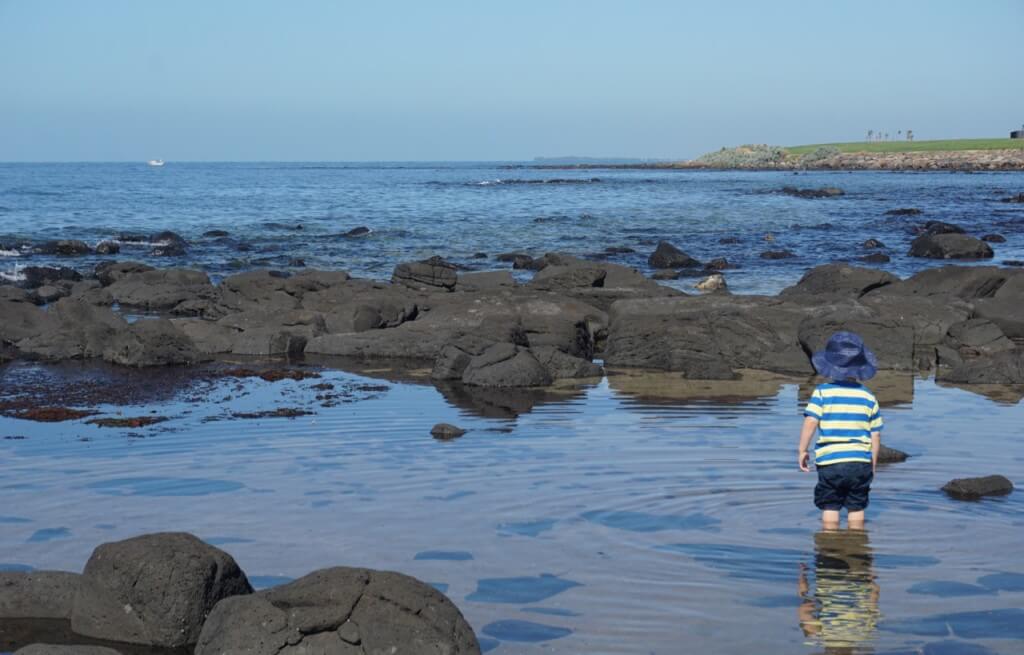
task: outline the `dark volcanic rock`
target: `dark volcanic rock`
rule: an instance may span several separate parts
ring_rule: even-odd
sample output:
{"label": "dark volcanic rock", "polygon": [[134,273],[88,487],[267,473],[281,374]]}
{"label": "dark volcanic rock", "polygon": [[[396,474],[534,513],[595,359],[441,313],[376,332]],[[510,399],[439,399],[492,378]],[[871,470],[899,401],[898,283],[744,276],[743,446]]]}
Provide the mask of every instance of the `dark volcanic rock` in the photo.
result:
{"label": "dark volcanic rock", "polygon": [[884,445],[880,445],[878,460],[878,464],[898,463],[902,462],[909,458],[908,454],[900,450],[888,447]]}
{"label": "dark volcanic rock", "polygon": [[451,424],[445,423],[438,423],[431,430],[431,434],[435,439],[442,440],[451,440],[463,436],[467,431]]}
{"label": "dark volcanic rock", "polygon": [[102,352],[103,358],[107,361],[125,366],[140,367],[195,364],[205,359],[196,348],[193,340],[166,319],[148,319],[135,322],[113,336]]}
{"label": "dark volcanic rock", "polygon": [[772,251],[764,251],[759,255],[763,259],[776,260],[797,257],[794,253],[788,250],[776,250]]}
{"label": "dark volcanic rock", "polygon": [[480,649],[472,630],[454,604],[432,587],[413,578],[398,573],[337,567],[314,572],[291,583],[248,596],[236,596],[220,602],[214,609],[204,627],[195,650],[195,655],[219,655],[238,653],[253,655],[357,655],[363,653],[479,655]]}
{"label": "dark volcanic rock", "polygon": [[33,571],[29,572],[0,572],[0,620],[15,619],[70,619],[72,611],[73,601],[79,585],[80,575],[62,571]]}
{"label": "dark volcanic rock", "polygon": [[167,647],[180,647],[195,643],[209,614],[222,599],[241,594],[249,594],[253,591],[246,577],[230,555],[186,533],[157,533],[99,545],[87,562],[75,600],[71,617],[71,626],[76,633],[107,640]]}
{"label": "dark volcanic rock", "polygon": [[101,241],[96,247],[95,254],[102,255],[110,255],[119,253],[121,247],[119,243],[115,241]]}
{"label": "dark volcanic rock", "polygon": [[984,355],[990,355],[1013,349],[1014,345],[997,325],[985,318],[973,318],[950,326],[947,336],[945,345],[956,351],[963,360]]}
{"label": "dark volcanic rock", "polygon": [[963,234],[967,232],[962,226],[941,221],[928,221],[918,229],[919,233],[934,235],[947,234]]}
{"label": "dark volcanic rock", "polygon": [[667,241],[660,241],[657,246],[655,251],[649,256],[648,263],[652,268],[659,269],[692,268],[700,267],[701,263],[676,247]]}
{"label": "dark volcanic rock", "polygon": [[126,328],[126,322],[107,308],[98,307],[70,298],[64,298],[55,303],[47,314],[47,318],[41,323],[39,331],[17,342],[16,347],[27,355],[46,360],[78,359],[99,357],[117,334]]}
{"label": "dark volcanic rock", "polygon": [[475,386],[492,387],[522,387],[545,386],[551,384],[552,379],[550,374],[528,349],[523,349],[511,343],[500,343],[489,348],[480,355],[473,357],[467,365],[462,377],[463,383]]}
{"label": "dark volcanic rock", "polygon": [[607,272],[598,266],[556,266],[550,265],[537,272],[529,283],[529,287],[547,291],[564,291],[582,287],[603,287]]}
{"label": "dark volcanic rock", "polygon": [[1011,481],[1002,475],[991,475],[982,477],[954,479],[942,487],[942,491],[957,499],[976,499],[985,496],[999,496],[1011,493],[1015,487]]}
{"label": "dark volcanic rock", "polygon": [[[207,275],[203,272],[183,269],[162,269],[118,274],[119,269],[111,267],[103,272],[106,279],[117,279],[106,288],[114,300],[122,305],[153,310],[168,310],[185,301],[200,299],[210,299],[218,297],[218,291],[211,283]],[[133,266],[129,263],[125,268]]]}
{"label": "dark volcanic rock", "polygon": [[73,269],[66,267],[46,267],[28,266],[21,271],[25,278],[24,285],[25,288],[34,289],[43,286],[65,281],[76,282],[82,280],[82,275]]}
{"label": "dark volcanic rock", "polygon": [[879,264],[888,263],[891,261],[891,257],[884,253],[875,252],[858,258],[859,261],[866,263]]}
{"label": "dark volcanic rock", "polygon": [[710,295],[665,299],[620,300],[611,307],[608,339],[604,353],[606,365],[678,371],[690,379],[731,379],[735,377],[734,369],[758,368],[779,372],[806,374],[812,372],[809,360],[797,341],[797,327],[810,312],[802,306],[768,298]]}
{"label": "dark volcanic rock", "polygon": [[704,271],[720,271],[730,269],[735,267],[725,258],[723,257],[719,257],[711,260],[704,265]]}
{"label": "dark volcanic rock", "polygon": [[995,297],[1002,287],[1017,276],[1019,272],[991,266],[962,266],[949,265],[922,271],[899,283],[891,285],[880,291],[880,293],[899,295],[946,296],[954,296],[966,300],[973,300]]}
{"label": "dark volcanic rock", "polygon": [[862,246],[867,249],[874,249],[885,248],[885,245],[879,239],[872,238],[865,241]]}
{"label": "dark volcanic rock", "polygon": [[949,233],[935,235],[926,233],[918,237],[913,241],[908,256],[941,259],[974,259],[991,258],[994,254],[992,248],[986,243],[978,239],[963,234]]}
{"label": "dark volcanic rock", "polygon": [[456,286],[457,280],[456,267],[439,257],[435,256],[423,261],[404,263],[397,265],[392,276],[392,281],[415,289],[428,288],[451,290]]}
{"label": "dark volcanic rock", "polygon": [[371,232],[370,228],[364,226],[360,226],[352,229],[344,233],[342,236],[346,238],[356,238],[368,236]]}
{"label": "dark volcanic rock", "polygon": [[43,644],[38,643],[21,648],[14,653],[14,655],[122,655],[119,651],[109,648],[101,646],[75,645]]}
{"label": "dark volcanic rock", "polygon": [[203,236],[209,238],[221,238],[230,236],[230,234],[227,230],[215,229],[203,233]]}
{"label": "dark volcanic rock", "polygon": [[83,241],[77,240],[54,240],[41,243],[35,247],[34,251],[40,254],[52,255],[71,256],[91,254],[93,251],[91,247]]}
{"label": "dark volcanic rock", "polygon": [[1012,196],[1002,198],[1000,202],[1011,203],[1024,203],[1024,193],[1019,193],[1019,194]]}
{"label": "dark volcanic rock", "polygon": [[169,231],[164,231],[153,235],[149,239],[150,243],[154,246],[150,253],[151,256],[169,257],[180,257],[187,254],[188,244],[186,240],[176,233]]}
{"label": "dark volcanic rock", "polygon": [[975,309],[978,316],[988,319],[997,325],[1010,339],[1024,340],[1024,274],[1015,271],[1012,276],[1007,277],[1004,283],[997,287],[990,297],[978,298],[974,303]]}
{"label": "dark volcanic rock", "polygon": [[797,284],[780,292],[780,297],[804,296],[818,298],[827,295],[834,295],[859,297],[869,292],[900,281],[898,277],[890,273],[868,268],[850,266],[845,264],[834,263],[818,266],[806,272]]}
{"label": "dark volcanic rock", "polygon": [[922,210],[915,208],[900,208],[886,211],[884,215],[895,216],[905,216],[920,215],[922,212]]}
{"label": "dark volcanic rock", "polygon": [[655,270],[651,275],[651,280],[665,281],[676,280],[682,277],[679,271],[670,269]]}
{"label": "dark volcanic rock", "polygon": [[829,337],[837,331],[851,331],[859,334],[878,357],[878,368],[885,370],[898,370],[909,371],[915,369],[915,329],[901,318],[858,303],[845,303],[826,308],[819,308],[799,325],[798,334],[799,342],[807,354],[823,350]]}
{"label": "dark volcanic rock", "polygon": [[785,186],[780,191],[781,193],[797,197],[810,199],[819,198],[828,198],[841,196],[845,194],[844,190],[834,187],[823,187],[816,189],[804,189],[791,186]]}
{"label": "dark volcanic rock", "polygon": [[946,382],[968,384],[1024,384],[1024,349],[1007,350],[991,355],[979,357],[964,362],[945,373],[939,371],[939,379]]}
{"label": "dark volcanic rock", "polygon": [[121,262],[105,262],[96,266],[95,271],[96,277],[103,286],[108,286],[128,275],[154,270],[155,269],[151,266],[137,262],[125,261]]}
{"label": "dark volcanic rock", "polygon": [[551,346],[539,346],[531,349],[532,353],[546,370],[552,379],[597,378],[603,375],[603,368],[589,360],[567,354]]}
{"label": "dark volcanic rock", "polygon": [[517,283],[511,272],[507,270],[500,271],[488,271],[459,274],[457,285],[460,291],[468,292],[493,291],[502,288],[511,288],[516,287]]}
{"label": "dark volcanic rock", "polygon": [[982,240],[989,243],[1005,243],[1006,239],[1003,235],[997,234],[988,234],[984,236],[983,235]]}

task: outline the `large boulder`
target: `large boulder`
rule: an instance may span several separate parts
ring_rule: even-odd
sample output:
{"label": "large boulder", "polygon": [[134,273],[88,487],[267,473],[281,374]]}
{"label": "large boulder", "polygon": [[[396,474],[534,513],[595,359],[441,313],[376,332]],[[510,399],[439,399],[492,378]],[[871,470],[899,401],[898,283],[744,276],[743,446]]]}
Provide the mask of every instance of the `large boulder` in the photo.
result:
{"label": "large boulder", "polygon": [[524,349],[510,343],[501,343],[493,346],[469,361],[462,376],[462,381],[468,385],[488,387],[526,387],[545,386],[551,384],[553,378],[547,370],[528,349]]}
{"label": "large boulder", "polygon": [[411,288],[429,290],[452,290],[456,286],[458,279],[455,266],[447,262],[440,257],[435,256],[422,261],[401,263],[395,267],[392,277],[392,281],[397,284],[402,284]]}
{"label": "large boulder", "polygon": [[1024,271],[1019,271],[991,266],[959,266],[949,265],[922,271],[901,282],[888,285],[869,293],[868,297],[879,295],[893,295],[954,296],[964,300],[971,300],[994,297],[1009,280],[1019,277],[1024,277]]}
{"label": "large boulder", "polygon": [[660,241],[657,245],[656,250],[649,256],[648,263],[652,268],[657,269],[694,268],[701,266],[701,262],[695,259],[672,244],[666,241]]}
{"label": "large boulder", "polygon": [[192,339],[166,319],[146,319],[135,322],[114,335],[101,354],[105,360],[120,365],[136,367],[144,367],[174,365],[191,365],[207,359],[197,349]]}
{"label": "large boulder", "polygon": [[978,316],[988,319],[1000,327],[1007,337],[1024,341],[1024,274],[1015,271],[994,293],[990,298],[983,298],[975,301],[975,309]]}
{"label": "large boulder", "polygon": [[810,312],[807,308],[775,299],[711,294],[704,296],[664,299],[620,300],[612,306],[604,357],[606,365],[682,372],[684,377],[695,379],[732,379],[736,375],[734,369],[751,368],[798,374],[810,374],[813,370],[797,339],[797,327]]}
{"label": "large boulder", "polygon": [[127,328],[127,323],[109,309],[92,305],[70,298],[64,298],[54,304],[48,313],[53,320],[46,322],[45,329],[16,343],[18,349],[30,356],[46,360],[80,359],[100,357],[116,336]]}
{"label": "large boulder", "polygon": [[127,261],[117,261],[115,262],[104,262],[96,266],[94,270],[96,277],[103,286],[108,286],[121,279],[129,275],[156,270],[151,266],[137,262]]}
{"label": "large boulder", "polygon": [[30,289],[36,289],[43,286],[50,285],[61,282],[77,282],[82,279],[82,275],[76,270],[66,267],[31,266],[27,266],[20,271],[24,277],[23,287]]}
{"label": "large boulder", "polygon": [[223,655],[229,653],[252,655],[356,655],[360,654],[461,655],[479,655],[480,647],[472,630],[459,611],[445,596],[425,583],[398,573],[337,567],[317,571],[295,581],[257,594],[229,598],[217,604],[206,623],[195,650],[195,655]]}
{"label": "large boulder", "polygon": [[997,325],[985,318],[973,318],[950,326],[946,339],[945,345],[958,353],[961,359],[968,359],[985,355],[991,355],[996,353],[1013,349],[1014,345]]}
{"label": "large boulder", "polygon": [[77,592],[81,575],[59,571],[31,571],[29,572],[0,572],[0,620],[19,619],[52,619],[69,620],[71,615],[74,597]]}
{"label": "large boulder", "polygon": [[560,292],[580,288],[603,287],[607,272],[598,266],[548,266],[536,273],[528,285],[532,288],[547,291]]}
{"label": "large boulder", "polygon": [[992,258],[994,254],[992,248],[984,241],[967,235],[956,233],[935,234],[925,233],[915,239],[912,243],[908,255],[914,257],[918,257],[938,259],[977,259]]}
{"label": "large boulder", "polygon": [[59,322],[53,313],[44,310],[30,303],[24,293],[12,287],[0,287],[0,291],[8,294],[5,298],[0,296],[0,344],[13,344],[23,340],[53,329]]}
{"label": "large boulder", "polygon": [[172,648],[181,647],[196,643],[207,617],[218,602],[229,597],[253,592],[249,582],[231,556],[187,533],[157,533],[99,545],[87,562],[73,606],[70,625],[76,633],[100,639]]}
{"label": "large boulder", "polygon": [[231,276],[222,281],[219,288],[221,294],[220,301],[235,311],[259,310],[265,312],[286,311],[297,308],[300,303],[300,299],[288,291],[287,284],[289,276],[268,270],[255,270]]}
{"label": "large boulder", "polygon": [[878,369],[907,371],[916,369],[914,329],[896,318],[875,312],[869,307],[854,302],[819,308],[799,325],[798,339],[805,352],[812,353],[822,350],[833,333],[841,331],[850,331],[859,334],[878,358]]}
{"label": "large boulder", "polygon": [[798,283],[779,292],[781,297],[808,296],[817,300],[824,296],[848,296],[859,297],[871,291],[899,282],[899,278],[893,274],[875,269],[850,266],[846,264],[834,263],[815,267],[804,274]]}
{"label": "large boulder", "polygon": [[[156,311],[170,310],[182,302],[199,299],[211,299],[217,297],[217,290],[211,283],[205,272],[183,269],[157,269],[148,271],[124,273],[108,286],[107,290],[115,301],[121,305]],[[109,278],[116,269],[110,269],[103,274]]]}
{"label": "large boulder", "polygon": [[946,382],[964,384],[1024,384],[1024,349],[1019,348],[1012,350],[1006,350],[990,355],[979,357],[965,361],[948,371],[939,371],[938,378]]}

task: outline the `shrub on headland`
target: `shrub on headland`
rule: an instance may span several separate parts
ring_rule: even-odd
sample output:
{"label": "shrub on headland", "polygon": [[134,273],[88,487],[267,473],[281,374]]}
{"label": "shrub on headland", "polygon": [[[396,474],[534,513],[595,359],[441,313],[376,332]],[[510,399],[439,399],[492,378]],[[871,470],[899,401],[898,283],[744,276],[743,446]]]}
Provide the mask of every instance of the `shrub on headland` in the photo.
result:
{"label": "shrub on headland", "polygon": [[733,148],[722,148],[721,150],[703,155],[694,161],[709,167],[735,168],[772,167],[782,163],[786,157],[786,151],[783,147],[761,144],[755,145],[746,145]]}
{"label": "shrub on headland", "polygon": [[799,160],[800,166],[807,166],[819,163],[823,160],[839,155],[841,150],[834,146],[822,146],[809,153],[802,155]]}

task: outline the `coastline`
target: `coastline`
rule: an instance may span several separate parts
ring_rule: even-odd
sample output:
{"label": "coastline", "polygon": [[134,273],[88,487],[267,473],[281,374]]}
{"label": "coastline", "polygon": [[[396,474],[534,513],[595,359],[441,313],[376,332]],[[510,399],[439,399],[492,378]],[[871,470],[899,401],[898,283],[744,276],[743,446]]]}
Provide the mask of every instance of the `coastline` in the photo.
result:
{"label": "coastline", "polygon": [[[598,164],[589,162],[573,164],[543,164],[508,167],[547,170],[594,169],[682,170],[809,171],[887,171],[898,172],[937,171],[968,172],[997,171],[1024,171],[1024,149],[931,151],[917,152],[842,152],[811,158],[784,153],[774,158],[733,156],[729,157],[704,157],[687,161],[625,164]],[[737,155],[742,149],[735,148],[721,151],[729,155]]]}

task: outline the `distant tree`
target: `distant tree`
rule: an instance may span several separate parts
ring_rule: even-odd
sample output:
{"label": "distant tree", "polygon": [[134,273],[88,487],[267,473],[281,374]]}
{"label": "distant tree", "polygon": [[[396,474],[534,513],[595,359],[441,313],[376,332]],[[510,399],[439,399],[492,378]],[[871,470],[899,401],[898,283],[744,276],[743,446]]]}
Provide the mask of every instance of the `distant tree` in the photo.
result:
{"label": "distant tree", "polygon": [[874,130],[869,129],[867,132],[867,136],[866,141],[867,141],[869,142],[873,140],[874,132]]}
{"label": "distant tree", "polygon": [[897,139],[902,134],[902,130],[898,130],[897,133]]}
{"label": "distant tree", "polygon": [[912,130],[908,130],[907,129],[906,134],[907,141],[913,141],[914,136]]}

